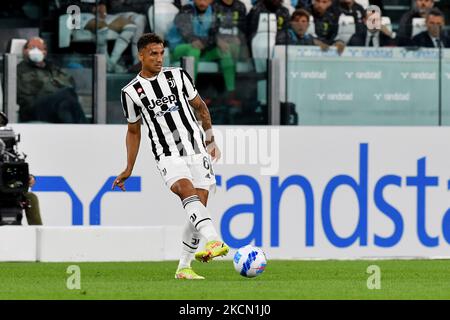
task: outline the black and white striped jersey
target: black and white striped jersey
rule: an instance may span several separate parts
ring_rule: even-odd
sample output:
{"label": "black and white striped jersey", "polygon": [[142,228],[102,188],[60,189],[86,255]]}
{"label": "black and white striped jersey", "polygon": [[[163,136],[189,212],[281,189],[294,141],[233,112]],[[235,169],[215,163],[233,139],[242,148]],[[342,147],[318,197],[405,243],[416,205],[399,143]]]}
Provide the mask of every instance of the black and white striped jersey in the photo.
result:
{"label": "black and white striped jersey", "polygon": [[194,99],[198,93],[190,76],[181,68],[163,68],[159,74],[152,78],[144,78],[139,74],[121,90],[121,100],[124,113],[129,123],[134,123],[142,118],[147,125],[153,153],[157,162],[161,157],[174,156],[186,156],[206,152],[204,140],[205,133],[198,123],[193,111],[188,101]]}

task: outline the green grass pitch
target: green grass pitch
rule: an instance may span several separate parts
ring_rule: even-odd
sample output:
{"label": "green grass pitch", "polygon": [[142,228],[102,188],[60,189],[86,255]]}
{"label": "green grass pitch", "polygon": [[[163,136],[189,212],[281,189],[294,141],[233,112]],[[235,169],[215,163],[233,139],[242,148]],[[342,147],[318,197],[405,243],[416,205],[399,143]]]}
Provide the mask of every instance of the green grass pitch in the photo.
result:
{"label": "green grass pitch", "polygon": [[[257,278],[249,279],[240,276],[233,268],[232,261],[222,260],[204,264],[193,262],[193,268],[207,279],[197,281],[177,280],[173,278],[177,262],[83,263],[0,263],[0,299],[170,299],[183,300],[218,299],[222,300],[233,299],[243,300],[266,299],[274,300],[279,299],[450,299],[450,260],[429,260],[319,261],[297,261],[275,260],[269,261],[265,272]],[[81,272],[81,289],[70,290],[65,286],[69,276],[66,269],[71,265],[79,265]],[[368,274],[367,267],[371,265],[378,265],[381,271],[381,290],[368,290],[367,285]]]}

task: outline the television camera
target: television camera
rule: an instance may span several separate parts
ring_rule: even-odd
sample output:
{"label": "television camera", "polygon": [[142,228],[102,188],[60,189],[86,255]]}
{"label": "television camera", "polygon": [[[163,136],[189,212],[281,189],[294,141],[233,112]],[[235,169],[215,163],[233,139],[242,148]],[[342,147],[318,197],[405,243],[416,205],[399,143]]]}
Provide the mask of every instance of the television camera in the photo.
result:
{"label": "television camera", "polygon": [[28,164],[25,160],[27,155],[18,153],[17,145],[20,141],[20,135],[16,135],[12,128],[6,126],[8,123],[8,118],[4,113],[0,112],[0,225],[21,225],[23,210],[27,204],[24,194],[29,190],[29,173]]}

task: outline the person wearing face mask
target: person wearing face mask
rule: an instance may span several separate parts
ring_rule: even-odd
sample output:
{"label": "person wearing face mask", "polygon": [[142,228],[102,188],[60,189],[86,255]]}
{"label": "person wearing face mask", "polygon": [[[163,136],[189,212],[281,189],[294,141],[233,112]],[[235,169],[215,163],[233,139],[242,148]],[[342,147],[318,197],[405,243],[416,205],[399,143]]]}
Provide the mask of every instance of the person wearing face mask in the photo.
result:
{"label": "person wearing face mask", "polygon": [[43,39],[35,37],[28,40],[24,47],[23,53],[24,60],[19,63],[17,67],[17,101],[19,105],[19,122],[34,122],[32,121],[55,123],[86,123],[86,118],[81,106],[78,101],[78,97],[75,91],[75,84],[73,78],[47,59],[47,47]]}
{"label": "person wearing face mask", "polygon": [[397,34],[397,46],[412,46],[412,22],[413,18],[425,18],[428,12],[434,5],[434,0],[415,0],[415,8],[412,9],[404,14],[401,18],[399,24],[399,28]]}

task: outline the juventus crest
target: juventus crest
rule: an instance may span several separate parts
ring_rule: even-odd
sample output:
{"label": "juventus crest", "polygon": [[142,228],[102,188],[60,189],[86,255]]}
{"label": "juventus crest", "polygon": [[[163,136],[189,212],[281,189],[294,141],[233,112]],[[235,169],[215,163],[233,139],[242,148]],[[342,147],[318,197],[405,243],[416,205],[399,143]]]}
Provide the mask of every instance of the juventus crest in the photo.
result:
{"label": "juventus crest", "polygon": [[177,85],[176,84],[174,78],[170,78],[166,80],[168,81],[166,82],[168,82],[170,87],[173,88]]}

